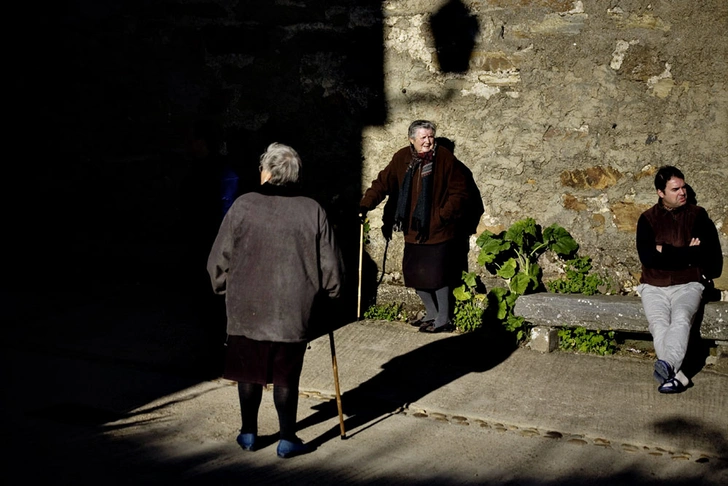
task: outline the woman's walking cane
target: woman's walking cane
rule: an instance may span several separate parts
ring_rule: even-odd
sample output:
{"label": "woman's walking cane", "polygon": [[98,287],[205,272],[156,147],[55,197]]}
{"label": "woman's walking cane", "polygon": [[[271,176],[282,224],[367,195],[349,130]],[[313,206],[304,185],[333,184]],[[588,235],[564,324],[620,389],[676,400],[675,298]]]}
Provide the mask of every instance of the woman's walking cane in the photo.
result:
{"label": "woman's walking cane", "polygon": [[358,277],[358,286],[357,309],[357,320],[361,318],[361,303],[362,281],[363,252],[364,240],[364,225],[363,214],[359,213],[360,221],[360,237],[359,254]]}
{"label": "woman's walking cane", "polygon": [[346,435],[344,423],[343,412],[340,390],[338,375],[338,370],[333,331],[329,332],[330,347],[332,358],[333,375],[334,375],[335,392],[337,405],[339,420],[341,435],[342,440],[346,439]]}

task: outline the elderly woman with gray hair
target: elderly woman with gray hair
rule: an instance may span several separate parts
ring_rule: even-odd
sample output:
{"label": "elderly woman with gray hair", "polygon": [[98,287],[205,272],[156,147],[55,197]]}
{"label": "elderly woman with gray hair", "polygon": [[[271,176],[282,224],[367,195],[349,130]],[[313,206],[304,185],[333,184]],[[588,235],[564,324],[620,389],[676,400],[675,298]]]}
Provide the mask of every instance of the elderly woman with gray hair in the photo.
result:
{"label": "elderly woman with gray hair", "polygon": [[319,293],[335,299],[339,295],[343,279],[341,257],[325,212],[317,202],[299,194],[297,187],[299,181],[302,163],[296,151],[285,145],[274,142],[260,158],[260,189],[237,198],[223,220],[208,259],[207,269],[215,292],[226,297],[228,343],[224,377],[238,382],[242,427],[236,441],[245,450],[255,450],[258,445],[258,413],[264,386],[272,382],[274,404],[279,418],[280,434],[277,455],[283,458],[303,454],[311,449],[296,436],[296,419],[298,400],[298,385],[309,334],[309,322],[314,301]]}
{"label": "elderly woman with gray hair", "polygon": [[460,276],[454,274],[462,268],[457,264],[456,225],[461,217],[468,197],[468,192],[466,175],[452,153],[444,147],[438,147],[435,142],[436,126],[429,120],[416,120],[410,124],[408,131],[409,146],[400,149],[367,189],[360,203],[360,213],[363,217],[387,197],[396,201],[396,212],[394,218],[394,229],[403,232],[405,244],[402,267],[405,285],[415,289],[425,307],[425,317],[411,322],[422,332],[435,332],[452,331],[450,300],[452,286]]}

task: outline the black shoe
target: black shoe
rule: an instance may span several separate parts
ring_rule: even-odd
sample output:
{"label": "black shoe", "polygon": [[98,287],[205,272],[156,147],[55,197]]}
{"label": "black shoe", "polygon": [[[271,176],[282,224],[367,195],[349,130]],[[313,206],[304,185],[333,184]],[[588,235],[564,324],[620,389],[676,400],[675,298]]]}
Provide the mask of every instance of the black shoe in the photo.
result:
{"label": "black shoe", "polygon": [[420,327],[431,324],[435,320],[431,319],[428,320],[424,318],[421,319],[417,319],[413,321],[410,321],[409,324],[414,327]]}
{"label": "black shoe", "polygon": [[434,326],[434,321],[430,321],[429,325],[424,325],[419,328],[419,332],[429,333],[452,332],[455,330],[455,326],[449,321],[445,324],[441,326]]}

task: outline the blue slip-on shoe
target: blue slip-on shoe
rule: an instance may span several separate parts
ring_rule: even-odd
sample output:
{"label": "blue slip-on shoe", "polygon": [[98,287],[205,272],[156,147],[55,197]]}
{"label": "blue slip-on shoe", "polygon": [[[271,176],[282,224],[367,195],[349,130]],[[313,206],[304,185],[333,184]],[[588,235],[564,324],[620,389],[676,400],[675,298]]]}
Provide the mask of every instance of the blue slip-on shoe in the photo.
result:
{"label": "blue slip-on shoe", "polygon": [[675,378],[670,378],[672,379],[667,380],[657,388],[659,392],[665,394],[673,394],[680,393],[686,390],[688,388]]}
{"label": "blue slip-on shoe", "polygon": [[308,445],[303,443],[300,439],[296,438],[295,440],[291,441],[284,439],[280,440],[277,449],[277,453],[278,457],[283,458],[288,458],[304,454],[313,451],[312,447]]}
{"label": "blue slip-on shoe", "polygon": [[653,376],[658,383],[662,384],[674,378],[675,374],[673,367],[667,362],[663,360],[657,360],[654,365],[654,371]]}
{"label": "blue slip-on shoe", "polygon": [[255,450],[256,435],[252,433],[240,433],[237,437],[236,441],[243,450],[251,451]]}

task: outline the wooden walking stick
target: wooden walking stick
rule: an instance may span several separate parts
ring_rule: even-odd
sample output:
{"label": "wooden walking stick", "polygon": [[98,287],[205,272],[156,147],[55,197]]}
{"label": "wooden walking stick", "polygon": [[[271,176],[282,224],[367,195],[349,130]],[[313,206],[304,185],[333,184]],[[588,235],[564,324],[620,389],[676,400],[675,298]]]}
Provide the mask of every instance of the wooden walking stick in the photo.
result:
{"label": "wooden walking stick", "polygon": [[359,254],[358,277],[358,286],[357,309],[357,320],[361,318],[361,302],[362,280],[363,253],[364,237],[364,225],[363,216],[360,212],[360,237]]}
{"label": "wooden walking stick", "polygon": [[330,345],[335,388],[335,393],[337,405],[339,420],[342,441],[346,439],[346,435],[344,423],[343,412],[340,390],[338,375],[338,370],[335,347],[333,331],[332,330],[329,334]]}

